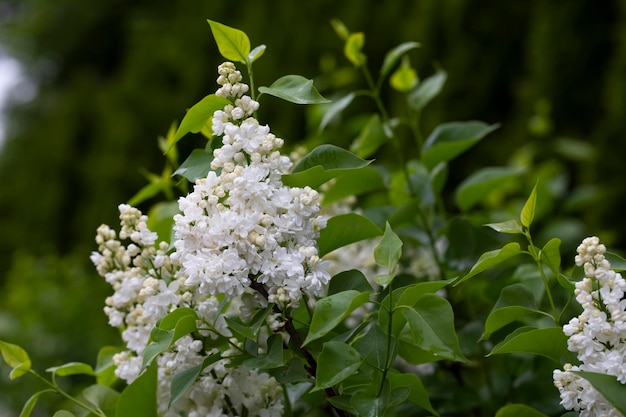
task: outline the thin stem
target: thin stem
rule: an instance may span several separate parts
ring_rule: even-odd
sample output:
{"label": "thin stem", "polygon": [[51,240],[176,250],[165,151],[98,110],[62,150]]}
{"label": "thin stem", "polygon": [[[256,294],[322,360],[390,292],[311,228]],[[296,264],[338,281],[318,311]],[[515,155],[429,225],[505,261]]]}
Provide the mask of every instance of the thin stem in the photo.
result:
{"label": "thin stem", "polygon": [[540,259],[540,254],[536,250],[529,232],[526,229],[525,235],[530,244],[529,248],[529,252],[535,261],[540,273],[549,301],[553,314],[552,319],[555,323],[555,324],[559,325],[559,315],[557,311],[556,306],[549,287],[549,282]]}
{"label": "thin stem", "polygon": [[75,398],[63,390],[55,383],[49,381],[43,377],[35,371],[31,369],[28,372],[33,375],[45,384],[50,387],[56,392],[77,405],[91,413],[101,417],[107,417],[101,410],[97,408],[93,408]]}
{"label": "thin stem", "polygon": [[384,386],[384,382],[386,378],[387,373],[391,366],[392,335],[393,325],[393,315],[394,311],[393,304],[393,280],[391,280],[388,287],[389,295],[389,307],[388,312],[389,316],[387,334],[387,341],[385,357],[384,368],[382,374],[378,392],[377,397],[381,397]]}

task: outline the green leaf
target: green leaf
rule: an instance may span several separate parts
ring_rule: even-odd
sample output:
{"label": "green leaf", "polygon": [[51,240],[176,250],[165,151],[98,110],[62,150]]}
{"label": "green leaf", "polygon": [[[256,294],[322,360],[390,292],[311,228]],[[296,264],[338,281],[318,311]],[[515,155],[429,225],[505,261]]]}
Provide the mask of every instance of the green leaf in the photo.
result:
{"label": "green leaf", "polygon": [[26,351],[17,345],[5,342],[0,339],[0,352],[4,361],[12,368],[9,376],[11,380],[13,380],[27,373],[31,368],[31,361]]}
{"label": "green leaf", "polygon": [[[393,304],[398,312],[402,306],[414,306],[423,295],[435,293],[452,282],[454,280],[447,280],[445,281],[435,281],[421,282],[408,286],[396,289],[392,292],[393,300]],[[406,324],[406,319],[399,314],[394,314],[392,328],[392,335],[397,336]],[[389,318],[387,314],[378,315],[381,328],[387,331]],[[389,298],[389,294],[383,300],[381,305],[387,306],[390,305]]]}
{"label": "green leaf", "polygon": [[377,283],[384,286],[388,285],[397,269],[397,263],[399,262],[402,252],[402,241],[393,231],[387,221],[385,231],[381,240],[374,250],[374,255],[375,261],[379,266],[387,268],[389,272],[390,278],[383,280]]}
{"label": "green leaf", "polygon": [[359,32],[349,34],[345,44],[344,50],[344,54],[349,61],[356,67],[360,67],[361,65],[365,64],[366,60],[366,56],[362,52],[365,40],[364,32]]}
{"label": "green leaf", "polygon": [[521,253],[521,249],[518,243],[512,242],[499,249],[483,253],[468,274],[457,280],[454,284],[455,286],[480,273],[507,260],[508,259]]}
{"label": "green leaf", "polygon": [[387,367],[386,360],[389,360],[386,356],[388,336],[381,330],[380,326],[373,325],[366,333],[355,342],[354,346],[365,361],[367,363],[376,369],[383,369]]}
{"label": "green leaf", "polygon": [[247,35],[242,31],[208,19],[208,23],[209,23],[220,53],[223,57],[229,60],[245,63],[250,53],[250,41]]}
{"label": "green leaf", "polygon": [[326,106],[320,124],[319,129],[320,131],[324,130],[327,125],[335,118],[346,108],[351,104],[355,97],[355,93],[349,93],[340,99],[334,100]]}
{"label": "green leaf", "polygon": [[249,323],[242,323],[239,318],[232,318],[225,316],[224,317],[228,325],[229,329],[249,339],[256,340],[260,329],[263,324],[264,324],[267,317],[271,311],[271,307],[269,307],[264,309],[257,311],[252,319]]}
{"label": "green leaf", "polygon": [[143,187],[132,197],[128,200],[128,204],[132,206],[136,206],[145,201],[155,196],[161,192],[167,192],[171,185],[169,179],[164,179],[160,177],[154,177],[152,181],[148,184]]}
{"label": "green leaf", "polygon": [[47,389],[35,393],[28,399],[22,408],[19,417],[28,417],[31,415],[34,408],[40,396],[45,393],[55,393],[56,391],[51,389]]}
{"label": "green leaf", "polygon": [[514,284],[504,287],[496,304],[486,319],[484,333],[481,339],[486,341],[496,331],[511,323],[529,315],[541,314],[536,308],[532,291],[524,285],[520,284]]}
{"label": "green leaf", "polygon": [[318,358],[318,365],[316,375],[316,388],[326,388],[334,386],[356,372],[360,366],[362,360],[357,350],[345,343],[334,341],[329,341],[324,344],[321,352]]}
{"label": "green leaf", "polygon": [[96,407],[101,410],[107,415],[114,416],[120,397],[120,393],[109,387],[101,385],[91,385],[83,390],[82,393],[85,398]]}
{"label": "green leaf", "polygon": [[364,274],[360,270],[351,269],[353,270],[344,271],[332,277],[329,284],[328,291],[328,295],[334,294],[348,290],[355,290],[361,292],[372,292],[373,289]]}
{"label": "green leaf", "polygon": [[524,353],[538,355],[546,357],[560,364],[560,358],[567,354],[567,337],[564,335],[561,327],[554,327],[535,329],[525,327],[516,330],[512,333],[503,341],[494,347],[487,356],[498,354],[511,353]]}
{"label": "green leaf", "polygon": [[157,417],[157,400],[156,396],[157,388],[157,365],[155,360],[151,365],[134,381],[124,389],[119,398],[117,409],[115,417]]}
{"label": "green leaf", "polygon": [[171,347],[175,342],[185,335],[189,334],[197,329],[196,325],[197,315],[193,309],[189,308],[178,308],[161,319],[155,328],[152,329],[149,342],[143,353],[143,357],[142,370],[160,354]]}
{"label": "green leaf", "polygon": [[488,125],[483,122],[475,121],[468,121],[466,122],[452,122],[443,124],[435,128],[424,144],[422,151],[422,161],[428,168],[432,168],[442,161],[449,161],[462,153],[474,145],[489,133],[498,128],[498,125]]}
{"label": "green leaf", "polygon": [[391,50],[386,54],[381,68],[380,73],[381,78],[385,77],[392,69],[396,62],[405,54],[411,50],[420,47],[420,44],[416,42],[406,42],[397,46]]}
{"label": "green leaf", "polygon": [[53,416],[54,417],[74,417],[76,416],[72,413],[66,410],[57,410]]}
{"label": "green leaf", "polygon": [[608,252],[605,253],[605,258],[608,260],[611,265],[611,269],[612,269],[617,272],[626,271],[626,259],[625,259],[618,255],[614,253]]}
{"label": "green leaf", "polygon": [[214,94],[210,94],[194,105],[188,110],[183,119],[175,134],[172,145],[176,143],[184,136],[188,133],[198,133],[209,123],[215,111],[223,109],[227,105],[231,104],[230,100],[223,97],[217,96]]}
{"label": "green leaf", "polygon": [[250,368],[261,369],[269,369],[281,367],[284,363],[283,339],[280,334],[272,334],[267,341],[267,350],[265,355],[252,358],[244,361],[244,364]]}
{"label": "green leaf", "polygon": [[199,364],[193,367],[189,368],[174,375],[172,379],[170,401],[169,405],[170,407],[190,389],[198,378],[204,369],[214,363],[222,359],[222,357],[218,354],[214,354],[204,358],[204,360]]}
{"label": "green leaf", "polygon": [[87,364],[78,362],[71,362],[60,366],[52,367],[45,370],[48,372],[50,372],[59,376],[64,376],[75,375],[79,374],[86,375],[95,376],[95,372],[91,366]]}
{"label": "green leaf", "polygon": [[559,271],[561,263],[561,257],[560,250],[561,240],[557,238],[551,238],[544,246],[540,253],[540,259],[551,269],[555,276],[559,274]]}
{"label": "green leaf", "polygon": [[523,229],[521,223],[517,220],[511,220],[503,222],[487,224],[485,225],[500,233],[517,234],[523,234]]}
{"label": "green leaf", "polygon": [[266,49],[266,45],[260,45],[256,47],[248,54],[247,58],[247,62],[251,64],[252,63],[261,57],[264,53]]}
{"label": "green leaf", "polygon": [[150,230],[157,233],[158,237],[158,241],[172,242],[173,234],[174,216],[180,212],[177,201],[164,201],[156,204],[151,207],[148,213],[148,218],[147,225]]}
{"label": "green leaf", "polygon": [[386,143],[389,139],[385,134],[378,114],[374,114],[363,127],[360,132],[358,137],[354,141],[350,147],[350,150],[356,153],[359,157],[364,158],[371,155],[381,146]]}
{"label": "green leaf", "polygon": [[338,36],[343,40],[346,41],[351,33],[349,31],[343,22],[338,19],[331,19],[330,23],[333,28]]}
{"label": "green leaf", "polygon": [[548,417],[547,415],[540,412],[535,409],[525,405],[521,404],[508,404],[498,410],[495,417]]}
{"label": "green leaf", "polygon": [[311,321],[309,332],[303,344],[303,346],[326,335],[337,326],[353,311],[358,307],[369,301],[369,292],[359,292],[355,290],[348,290],[328,296],[319,300],[316,304]]}
{"label": "green leaf", "polygon": [[340,215],[334,216],[327,221],[327,226],[320,231],[320,235],[318,239],[319,255],[321,257],[339,248],[355,242],[380,236],[382,232],[375,224],[365,217],[355,213],[348,213]]}
{"label": "green leaf", "polygon": [[409,326],[410,341],[403,337],[404,340],[424,350],[438,358],[459,361],[467,361],[460,349],[454,326],[454,317],[452,308],[447,300],[434,294],[424,294],[417,302],[413,308],[403,309],[403,314]]}
{"label": "green leaf", "polygon": [[537,184],[535,184],[532,191],[521,212],[520,217],[521,224],[526,228],[529,228],[534,218],[537,198]]}
{"label": "green leaf", "polygon": [[388,378],[391,390],[393,391],[398,388],[403,387],[408,387],[410,390],[408,399],[415,404],[423,408],[435,416],[439,416],[439,414],[432,406],[428,396],[428,391],[427,391],[418,375],[411,373],[406,373],[402,374],[396,373],[389,373]]}
{"label": "green leaf", "polygon": [[385,393],[379,397],[373,393],[363,390],[359,391],[352,395],[350,402],[351,406],[358,412],[358,416],[363,417],[375,417],[384,416],[388,405],[390,394],[388,388],[385,396]]}
{"label": "green leaf", "polygon": [[111,346],[105,346],[99,349],[95,370],[97,384],[106,386],[110,386],[117,380],[117,376],[115,374],[115,364],[113,360],[114,355],[122,351],[122,348]]}
{"label": "green leaf", "polygon": [[418,84],[418,78],[416,70],[410,66],[410,63],[408,59],[403,59],[402,65],[399,66],[392,74],[390,78],[390,83],[391,87],[397,91],[405,93],[409,91]]}
{"label": "green leaf", "polygon": [[619,382],[615,376],[593,372],[579,371],[570,371],[588,380],[595,389],[601,393],[603,397],[615,407],[622,415],[626,416],[626,390],[626,385]]}
{"label": "green leaf", "polygon": [[337,177],[334,182],[328,184],[328,188],[324,190],[323,204],[328,205],[332,203],[343,199],[350,196],[356,196],[370,192],[384,189],[384,181],[379,169],[370,165],[362,168],[345,173]]}
{"label": "green leaf", "polygon": [[442,70],[438,70],[435,74],[422,81],[407,97],[410,108],[415,111],[420,111],[435,97],[439,94],[447,78],[446,72]]}
{"label": "green leaf", "polygon": [[518,177],[522,172],[520,169],[508,167],[486,167],[471,175],[458,186],[456,193],[456,200],[457,204],[461,210],[466,211],[474,206],[486,197],[493,191],[507,184]]}
{"label": "green leaf", "polygon": [[291,174],[282,176],[282,180],[284,184],[292,187],[301,187],[308,186],[316,188],[330,180],[343,174],[357,170],[369,165],[372,161],[365,161],[354,154],[346,150],[336,146],[328,144],[324,144],[317,147],[304,157],[296,166]]}
{"label": "green leaf", "polygon": [[259,93],[268,94],[296,104],[314,104],[329,103],[330,101],[322,96],[313,85],[313,80],[297,75],[287,75],[278,79],[269,87],[259,87]]}
{"label": "green leaf", "polygon": [[213,155],[208,153],[203,149],[194,149],[189,156],[172,175],[180,175],[184,177],[188,180],[193,183],[200,178],[206,178],[211,169],[211,163],[213,160]]}

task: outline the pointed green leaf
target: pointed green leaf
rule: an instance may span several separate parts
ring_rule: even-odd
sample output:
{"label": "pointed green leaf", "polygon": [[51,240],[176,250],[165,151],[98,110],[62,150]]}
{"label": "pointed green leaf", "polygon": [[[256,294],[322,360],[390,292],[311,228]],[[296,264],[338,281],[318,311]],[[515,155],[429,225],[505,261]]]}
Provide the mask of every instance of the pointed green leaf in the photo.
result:
{"label": "pointed green leaf", "polygon": [[132,197],[128,200],[128,204],[132,206],[136,206],[149,199],[157,195],[161,192],[167,192],[167,189],[170,188],[171,184],[169,180],[165,180],[157,176],[153,181],[143,187]]}
{"label": "pointed green leaf", "polygon": [[447,300],[434,294],[426,294],[421,297],[413,308],[403,309],[403,314],[409,326],[410,339],[403,337],[404,340],[426,351],[438,358],[459,361],[465,361],[466,359],[460,349],[454,326],[454,317],[452,308]]}
{"label": "pointed green leaf", "polygon": [[222,357],[218,354],[214,354],[204,358],[202,363],[175,374],[172,380],[171,387],[170,404],[169,402],[170,407],[190,389],[196,381],[204,369],[210,365],[222,359]]}
{"label": "pointed green leaf", "polygon": [[322,96],[313,85],[313,80],[307,79],[298,75],[287,75],[278,79],[269,87],[259,87],[259,93],[268,94],[296,104],[313,104],[328,103],[330,101]]}
{"label": "pointed green leaf", "polygon": [[524,206],[520,215],[520,219],[521,223],[525,228],[529,228],[534,218],[537,198],[537,183],[533,188],[529,197]]}
{"label": "pointed green leaf", "polygon": [[521,223],[517,220],[511,220],[503,222],[487,224],[485,225],[500,233],[517,234],[523,234],[523,229]]}
{"label": "pointed green leaf", "polygon": [[324,130],[327,125],[335,118],[346,108],[351,104],[355,97],[355,93],[350,93],[337,100],[334,100],[330,103],[324,107],[324,111],[323,116],[320,123],[319,129],[320,131]]}
{"label": "pointed green leaf", "polygon": [[230,100],[223,97],[218,96],[214,94],[210,94],[194,105],[188,110],[183,119],[175,134],[172,145],[176,143],[184,136],[188,133],[199,133],[206,125],[210,123],[212,117],[215,111],[221,110],[227,105],[231,104]]}
{"label": "pointed green leaf", "polygon": [[247,58],[250,53],[250,41],[247,35],[242,31],[208,19],[208,23],[209,23],[220,53],[223,57],[229,60],[245,63]]}
{"label": "pointed green leaf", "polygon": [[31,361],[26,351],[17,345],[5,342],[0,340],[0,353],[3,359],[12,369],[9,376],[11,380],[18,378],[28,372],[31,368]]}
{"label": "pointed green leaf", "polygon": [[78,362],[72,362],[59,366],[46,369],[47,372],[50,372],[59,376],[66,376],[80,374],[86,375],[95,376],[95,372],[91,366],[87,364]]}
{"label": "pointed green leaf", "polygon": [[366,60],[366,56],[362,52],[365,40],[364,32],[359,32],[349,34],[345,44],[344,50],[344,54],[349,61],[356,67],[360,67],[361,65],[365,64]]}
{"label": "pointed green leaf", "polygon": [[422,152],[422,161],[428,168],[432,168],[442,161],[449,161],[464,152],[475,144],[488,134],[498,128],[498,125],[488,125],[483,122],[475,121],[468,121],[466,122],[452,122],[443,124],[435,128],[424,144]]}
{"label": "pointed green leaf", "polygon": [[386,396],[385,394],[378,396],[373,393],[363,390],[359,391],[351,396],[350,402],[351,406],[358,412],[358,416],[363,417],[375,417],[384,416],[388,405],[390,395],[387,388]]}
{"label": "pointed green leaf", "polygon": [[231,330],[249,339],[256,340],[259,332],[267,317],[271,311],[271,307],[267,307],[267,308],[257,311],[249,323],[242,323],[241,319],[237,318],[232,318],[225,316],[223,316]]}
{"label": "pointed green leaf", "polygon": [[626,385],[619,382],[615,376],[600,373],[581,371],[571,371],[587,380],[596,390],[600,392],[605,399],[609,402],[621,413],[626,416]]}
{"label": "pointed green leaf", "polygon": [[496,331],[513,322],[530,315],[541,314],[536,308],[532,291],[524,285],[520,284],[511,284],[503,289],[496,304],[486,319],[484,333],[482,337],[483,340],[488,340],[491,335]]}
{"label": "pointed green leaf", "polygon": [[400,387],[408,387],[410,390],[408,399],[415,404],[423,408],[435,416],[439,416],[439,414],[433,407],[429,399],[427,391],[418,375],[411,373],[406,373],[402,374],[396,373],[389,373],[388,378],[390,385],[392,391]]}
{"label": "pointed green leaf", "polygon": [[268,339],[266,352],[264,355],[255,357],[244,361],[244,364],[250,368],[261,369],[271,369],[281,367],[284,363],[283,339],[281,334],[272,334]]}
{"label": "pointed green leaf", "polygon": [[420,44],[416,42],[406,42],[397,46],[391,50],[386,54],[381,68],[380,73],[381,78],[385,77],[392,69],[396,62],[405,54],[411,50],[420,47]]}
{"label": "pointed green leaf", "polygon": [[552,271],[556,275],[558,275],[561,263],[561,259],[560,248],[561,240],[557,238],[553,238],[547,242],[543,248],[540,253],[540,258]]}
{"label": "pointed green leaf", "polygon": [[362,360],[358,352],[351,346],[343,342],[331,341],[325,342],[318,358],[318,365],[316,375],[316,388],[326,388],[334,386],[356,372],[360,366]]}
{"label": "pointed green leaf", "polygon": [[338,36],[343,40],[346,41],[351,33],[349,31],[343,22],[338,19],[331,19],[330,23],[333,28]]}
{"label": "pointed green leaf", "polygon": [[468,274],[457,280],[454,284],[455,286],[484,271],[507,260],[508,259],[521,253],[521,249],[518,243],[512,242],[499,249],[487,252],[483,254],[472,268]]}
{"label": "pointed green leaf", "polygon": [[387,268],[390,271],[394,270],[396,265],[400,259],[402,252],[402,241],[392,229],[387,221],[383,236],[379,243],[374,250],[374,255],[375,261],[379,266]]}
{"label": "pointed green leaf", "polygon": [[355,213],[347,213],[341,215],[335,216],[329,219],[325,228],[320,231],[320,235],[318,239],[319,256],[321,257],[333,251],[334,250],[355,242],[380,236],[382,232],[375,224],[365,217]]}
{"label": "pointed green leaf", "polygon": [[422,81],[407,97],[408,103],[411,109],[415,111],[420,111],[435,97],[439,94],[447,78],[446,72],[442,70],[438,70],[435,74]]}
{"label": "pointed green leaf", "polygon": [[492,192],[518,178],[522,172],[520,169],[508,167],[486,167],[471,175],[458,186],[456,193],[456,202],[460,209],[464,211],[468,210],[484,199]]}
{"label": "pointed green leaf", "polygon": [[155,360],[151,365],[134,381],[124,389],[119,398],[116,414],[116,417],[153,417],[157,416],[157,400],[156,396],[157,390],[157,365]]}
{"label": "pointed green leaf", "polygon": [[213,160],[213,155],[208,153],[203,149],[194,149],[189,156],[172,175],[180,175],[184,177],[188,180],[193,183],[200,178],[206,178],[211,169],[211,163]]}
{"label": "pointed green leaf", "polygon": [[488,356],[496,354],[513,353],[523,353],[539,355],[551,359],[557,363],[560,363],[560,358],[567,354],[567,337],[564,335],[561,327],[554,327],[535,329],[526,327],[518,329],[505,338],[505,340],[494,347]]}
{"label": "pointed green leaf", "polygon": [[548,417],[547,415],[540,412],[535,409],[525,405],[521,404],[510,404],[503,407],[498,410],[495,417]]}
{"label": "pointed green leaf", "polygon": [[266,49],[266,45],[260,45],[256,47],[248,54],[247,58],[247,62],[252,63],[254,62],[261,57],[264,53]]}
{"label": "pointed green leaf", "polygon": [[378,114],[374,114],[363,127],[360,132],[358,137],[354,141],[350,147],[351,151],[356,153],[359,157],[364,158],[371,155],[381,146],[386,143],[389,139],[385,134]]}
{"label": "pointed green leaf", "polygon": [[47,389],[35,393],[28,399],[22,408],[19,417],[28,417],[31,415],[34,408],[40,396],[45,393],[55,393],[56,391],[51,389]]}
{"label": "pointed green leaf", "polygon": [[311,321],[309,332],[303,344],[303,346],[322,337],[328,333],[341,323],[348,315],[358,307],[369,301],[369,292],[359,292],[355,290],[348,290],[320,299],[316,304]]}

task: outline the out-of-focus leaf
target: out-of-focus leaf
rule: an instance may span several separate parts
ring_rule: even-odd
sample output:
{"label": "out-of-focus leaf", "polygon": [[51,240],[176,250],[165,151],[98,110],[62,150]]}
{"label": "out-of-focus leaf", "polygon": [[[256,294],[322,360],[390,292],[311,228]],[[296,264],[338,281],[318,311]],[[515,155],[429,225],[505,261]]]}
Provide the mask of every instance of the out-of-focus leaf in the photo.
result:
{"label": "out-of-focus leaf", "polygon": [[609,402],[621,413],[626,416],[626,385],[619,382],[615,376],[593,372],[579,371],[571,371],[589,381],[594,388],[601,393],[604,398]]}
{"label": "out-of-focus leaf", "polygon": [[537,183],[534,187],[521,212],[520,217],[521,224],[526,228],[529,228],[534,218],[537,199]]}
{"label": "out-of-focus leaf", "polygon": [[173,144],[177,143],[180,139],[188,133],[199,133],[211,119],[215,111],[223,109],[226,105],[231,104],[230,100],[223,97],[218,96],[214,94],[210,94],[194,105],[188,110],[177,130],[173,140]]}
{"label": "out-of-focus leaf", "polygon": [[521,253],[521,249],[518,243],[512,242],[499,249],[483,253],[477,262],[473,266],[468,274],[457,280],[454,284],[455,286],[461,283],[485,270],[503,262],[508,259]]}
{"label": "out-of-focus leaf", "polygon": [[356,153],[359,157],[364,158],[371,155],[381,146],[387,142],[389,138],[385,133],[378,114],[374,114],[362,128],[358,136],[351,145],[350,150]]}
{"label": "out-of-focus leaf", "polygon": [[3,359],[12,369],[9,376],[11,380],[18,378],[28,372],[31,368],[31,361],[27,353],[24,349],[17,345],[5,342],[0,339],[0,353]]}
{"label": "out-of-focus leaf", "polygon": [[493,191],[515,179],[523,172],[517,168],[505,167],[486,167],[471,175],[458,186],[456,193],[456,200],[457,204],[461,210],[466,211],[474,206],[486,197]]}
{"label": "out-of-focus leaf", "polygon": [[324,113],[320,123],[320,131],[325,129],[326,126],[346,108],[351,104],[355,97],[355,93],[349,93],[338,100],[334,100],[325,107]]}
{"label": "out-of-focus leaf", "polygon": [[416,42],[404,42],[391,50],[386,54],[381,68],[380,73],[381,78],[386,76],[390,72],[397,61],[405,54],[411,50],[419,47],[421,45]]}
{"label": "out-of-focus leaf", "polygon": [[362,49],[364,45],[365,39],[364,33],[359,32],[349,34],[345,44],[344,50],[344,54],[348,59],[355,67],[359,67],[366,63],[366,56],[362,53]]}
{"label": "out-of-focus leaf", "polygon": [[469,121],[465,122],[452,122],[443,124],[435,128],[424,144],[422,151],[422,161],[426,167],[431,168],[443,161],[449,161],[467,150],[489,133],[497,129],[498,125],[488,125],[483,122],[477,121]]}
{"label": "out-of-focus leaf", "polygon": [[157,365],[155,360],[138,378],[126,387],[119,398],[116,415],[116,417],[153,417],[157,416],[157,400],[156,396],[157,390]]}
{"label": "out-of-focus leaf", "polygon": [[67,376],[79,374],[95,376],[95,373],[91,365],[83,363],[77,362],[71,362],[59,366],[46,369],[47,372],[50,372],[59,376]]}
{"label": "out-of-focus leaf", "polygon": [[193,183],[200,178],[206,178],[211,169],[211,163],[213,160],[213,155],[208,153],[203,149],[194,149],[189,156],[172,175],[180,175],[184,177],[188,180]]}
{"label": "out-of-focus leaf", "polygon": [[410,108],[416,111],[422,110],[432,99],[438,95],[446,81],[447,76],[446,72],[442,70],[438,70],[435,74],[422,81],[407,97]]}
{"label": "out-of-focus leaf", "polygon": [[528,406],[521,404],[508,404],[498,410],[495,417],[548,417],[547,415],[540,412]]}

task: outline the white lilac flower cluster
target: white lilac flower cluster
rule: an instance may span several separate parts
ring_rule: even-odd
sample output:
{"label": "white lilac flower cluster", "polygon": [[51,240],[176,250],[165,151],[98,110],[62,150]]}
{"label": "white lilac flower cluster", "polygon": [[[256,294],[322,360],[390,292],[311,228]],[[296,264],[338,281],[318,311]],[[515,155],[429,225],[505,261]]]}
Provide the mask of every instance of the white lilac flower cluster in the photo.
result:
{"label": "white lilac flower cluster", "polygon": [[[198,333],[205,338],[215,337],[218,333],[225,338],[231,336],[223,316],[219,314],[221,305],[216,297],[202,295],[197,288],[186,284],[187,277],[181,272],[180,265],[167,254],[168,244],[164,242],[155,247],[157,235],[148,229],[146,216],[137,209],[126,205],[119,205],[121,229],[118,237],[115,231],[105,225],[99,227],[97,233],[98,252],[94,252],[91,257],[99,272],[114,289],[114,294],[106,299],[105,311],[109,318],[110,325],[120,329],[127,349],[115,355],[116,375],[130,384],[140,375],[143,353],[149,341],[150,333],[157,321],[176,309],[182,307],[192,308],[200,318],[198,328],[207,328]],[[178,416],[182,413],[190,417],[210,416],[215,417],[242,415],[268,417],[281,415],[282,405],[282,389],[274,378],[244,366],[230,367],[226,358],[206,368],[188,392],[169,407],[171,383],[174,375],[198,365],[209,355],[220,354],[215,348],[205,351],[203,339],[187,335],[176,341],[172,347],[157,358],[158,370],[158,384],[157,393],[160,415],[167,417]],[[221,352],[223,357],[229,356],[229,352]],[[130,240],[126,247],[121,241]]]}
{"label": "white lilac flower cluster", "polygon": [[561,404],[565,409],[578,411],[581,417],[617,417],[621,415],[589,382],[571,371],[588,371],[615,376],[620,383],[626,383],[626,300],[624,296],[626,289],[626,282],[619,273],[611,270],[611,266],[605,256],[606,249],[596,236],[583,239],[577,250],[578,254],[575,259],[576,264],[584,268],[585,278],[576,284],[575,296],[577,301],[583,308],[583,312],[563,327],[563,331],[568,338],[568,349],[578,355],[581,365],[566,364],[563,371],[556,369],[553,375],[554,383],[560,392]]}
{"label": "white lilac flower cluster", "polygon": [[318,215],[320,195],[310,187],[294,188],[283,185],[281,178],[292,166],[290,159],[278,152],[284,141],[271,134],[268,125],[261,125],[253,116],[259,104],[244,94],[249,88],[241,82],[241,75],[231,62],[220,65],[218,82],[221,86],[215,94],[229,99],[233,104],[213,113],[212,128],[214,135],[221,136],[222,146],[214,150],[214,157],[208,177],[197,180],[192,192],[178,201],[181,214],[174,216],[175,248],[172,259],[181,264],[186,285],[197,286],[201,294],[239,296],[253,287],[263,286],[269,300],[283,309],[297,307],[304,294],[315,297],[321,294],[330,277],[319,257],[316,242],[321,228],[325,227],[325,219]]}

